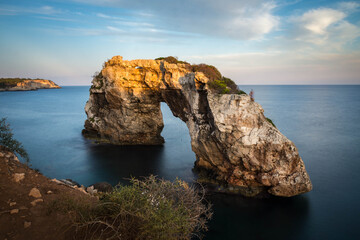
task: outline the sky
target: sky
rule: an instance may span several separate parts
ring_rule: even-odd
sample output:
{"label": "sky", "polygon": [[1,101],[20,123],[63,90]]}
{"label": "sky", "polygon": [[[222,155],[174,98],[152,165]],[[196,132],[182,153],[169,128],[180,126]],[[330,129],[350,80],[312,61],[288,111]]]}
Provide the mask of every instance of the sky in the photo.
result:
{"label": "sky", "polygon": [[139,59],[152,59],[163,56],[175,56],[182,60],[197,64],[204,63],[216,66],[224,76],[232,78],[237,84],[249,85],[262,84],[360,84],[360,0],[346,1],[318,0],[282,0],[274,1],[252,0],[91,0],[0,0],[0,77],[23,77],[51,79],[60,85],[90,85],[94,72],[101,70],[103,62],[116,55],[122,55],[126,60]]}

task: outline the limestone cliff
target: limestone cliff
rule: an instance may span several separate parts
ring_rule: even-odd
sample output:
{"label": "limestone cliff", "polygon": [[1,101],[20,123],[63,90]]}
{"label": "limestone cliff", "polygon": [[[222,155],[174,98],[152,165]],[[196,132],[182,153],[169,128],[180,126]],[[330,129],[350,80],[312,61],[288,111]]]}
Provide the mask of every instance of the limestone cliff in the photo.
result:
{"label": "limestone cliff", "polygon": [[0,91],[25,91],[41,89],[60,88],[62,88],[56,84],[52,81],[51,80],[37,79],[26,79],[10,78],[6,79],[2,78],[1,80],[0,78]]}
{"label": "limestone cliff", "polygon": [[180,118],[187,124],[191,138],[191,146],[197,157],[195,167],[201,172],[202,180],[224,186],[233,191],[253,196],[265,191],[277,196],[292,196],[310,191],[312,187],[311,183],[302,161],[294,144],[289,140],[276,128],[266,120],[261,106],[245,94],[218,94],[209,87],[209,79],[201,72],[192,72],[186,64],[171,64],[162,60],[142,60],[124,61],[121,56],[115,56],[105,64],[100,73],[94,77],[90,91],[90,97],[85,107],[88,118],[85,123],[84,136],[115,144],[162,144],[164,141],[160,134],[163,128],[163,121],[159,102],[166,102],[175,116]]}

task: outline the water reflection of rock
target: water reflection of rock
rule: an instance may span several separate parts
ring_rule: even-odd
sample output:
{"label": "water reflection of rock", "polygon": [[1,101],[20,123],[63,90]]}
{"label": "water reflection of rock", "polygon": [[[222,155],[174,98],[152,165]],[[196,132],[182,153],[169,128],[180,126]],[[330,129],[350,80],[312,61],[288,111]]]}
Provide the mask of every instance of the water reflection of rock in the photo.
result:
{"label": "water reflection of rock", "polygon": [[209,230],[205,238],[210,240],[215,239],[260,239],[266,239],[267,240],[274,239],[278,240],[301,239],[303,235],[304,228],[309,216],[309,203],[306,196],[300,196],[289,198],[282,198],[272,197],[264,199],[245,198],[240,196],[219,194],[212,194],[207,198],[213,205],[214,215],[209,225]]}
{"label": "water reflection of rock", "polygon": [[162,157],[164,148],[163,146],[117,146],[106,144],[90,144],[88,146],[88,162],[91,166],[94,176],[100,180],[98,181],[105,181],[114,185],[120,182],[126,182],[125,178],[147,176],[151,174],[159,175],[160,167],[164,158]]}

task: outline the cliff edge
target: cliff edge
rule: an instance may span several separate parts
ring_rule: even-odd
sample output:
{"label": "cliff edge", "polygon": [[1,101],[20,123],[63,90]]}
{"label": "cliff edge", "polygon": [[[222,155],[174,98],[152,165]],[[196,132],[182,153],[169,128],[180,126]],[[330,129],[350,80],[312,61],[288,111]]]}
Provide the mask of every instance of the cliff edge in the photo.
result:
{"label": "cliff edge", "polygon": [[0,78],[0,91],[27,91],[41,89],[53,89],[62,88],[56,84],[52,81],[51,80],[37,79],[32,79],[12,78]]}
{"label": "cliff edge", "polygon": [[[195,167],[200,173],[200,181],[213,183],[222,186],[228,191],[239,193],[249,196],[255,196],[261,193],[266,192],[278,196],[292,196],[307,192],[312,189],[312,185],[302,160],[294,144],[266,119],[263,108],[257,103],[251,100],[249,96],[239,91],[234,94],[230,87],[223,84],[226,80],[211,79],[210,75],[200,67],[195,68],[184,62],[169,62],[165,59],[155,60],[138,60],[126,61],[120,56],[115,56],[104,64],[103,69],[93,78],[89,99],[85,107],[87,118],[83,132],[84,136],[104,142],[126,145],[158,145],[164,142],[161,132],[164,126],[159,102],[166,102],[173,114],[185,122],[189,130],[192,149],[196,155]],[[215,83],[223,89],[219,91],[213,87]]]}

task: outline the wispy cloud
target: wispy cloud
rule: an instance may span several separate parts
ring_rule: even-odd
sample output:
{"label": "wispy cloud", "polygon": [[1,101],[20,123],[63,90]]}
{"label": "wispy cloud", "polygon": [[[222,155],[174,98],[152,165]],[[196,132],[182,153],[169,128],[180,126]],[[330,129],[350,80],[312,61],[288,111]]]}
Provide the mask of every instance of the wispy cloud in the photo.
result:
{"label": "wispy cloud", "polygon": [[234,11],[237,14],[228,22],[223,22],[224,27],[227,31],[227,35],[237,38],[244,39],[258,39],[277,28],[279,24],[279,17],[272,14],[273,9],[277,6],[273,3],[262,3],[259,7],[255,8],[250,8],[242,7]]}
{"label": "wispy cloud", "polygon": [[3,15],[11,15],[30,14],[50,15],[57,14],[61,13],[63,12],[59,9],[55,9],[55,8],[51,6],[34,7],[26,8],[17,6],[7,5],[9,6],[4,6],[1,8],[0,9],[0,14]]}
{"label": "wispy cloud", "polygon": [[106,29],[110,30],[111,32],[124,33],[125,31],[121,29],[111,26],[107,26]]}
{"label": "wispy cloud", "polygon": [[64,18],[52,17],[44,16],[37,16],[37,18],[56,21],[72,22],[78,21],[74,19]]}
{"label": "wispy cloud", "polygon": [[340,2],[337,4],[337,8],[341,11],[351,14],[351,13],[358,12],[360,7],[360,3],[358,2]]}
{"label": "wispy cloud", "polygon": [[152,27],[155,25],[150,23],[145,22],[141,22],[127,21],[115,21],[114,23],[125,26],[134,27]]}
{"label": "wispy cloud", "polygon": [[17,15],[17,11],[13,9],[1,8],[0,9],[0,15]]}
{"label": "wispy cloud", "polygon": [[97,13],[96,16],[101,18],[110,19],[118,19],[120,18],[108,15],[101,13]]}
{"label": "wispy cloud", "polygon": [[[156,26],[173,31],[178,31],[195,33],[218,37],[231,38],[241,40],[250,40],[259,39],[277,29],[279,22],[279,17],[273,14],[277,5],[275,1],[257,0],[250,1],[242,0],[229,0],[225,1],[209,0],[192,0],[174,1],[162,0],[144,1],[138,0],[124,1],[101,0],[97,1],[89,0],[90,1],[76,0],[78,2],[106,6],[110,6],[118,8],[131,10],[139,18],[156,18],[158,21]],[[97,13],[98,17],[109,19],[117,19],[117,17],[101,13]]]}

